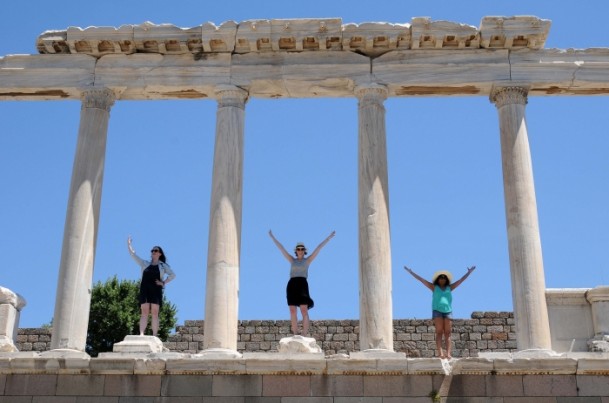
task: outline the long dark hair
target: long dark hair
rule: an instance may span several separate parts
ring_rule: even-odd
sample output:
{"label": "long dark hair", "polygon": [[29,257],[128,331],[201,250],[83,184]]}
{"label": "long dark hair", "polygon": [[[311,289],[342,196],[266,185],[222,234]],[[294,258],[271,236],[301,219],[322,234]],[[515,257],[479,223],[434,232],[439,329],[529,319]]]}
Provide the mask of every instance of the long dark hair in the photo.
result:
{"label": "long dark hair", "polygon": [[448,276],[444,274],[439,274],[441,275],[438,275],[433,284],[439,286],[439,281],[440,277],[444,277],[446,279],[446,283],[445,286],[450,286],[450,280]]}
{"label": "long dark hair", "polygon": [[160,251],[160,255],[159,260],[164,263],[166,263],[166,257],[162,248],[163,247],[157,246],[155,246],[151,249],[158,249]]}

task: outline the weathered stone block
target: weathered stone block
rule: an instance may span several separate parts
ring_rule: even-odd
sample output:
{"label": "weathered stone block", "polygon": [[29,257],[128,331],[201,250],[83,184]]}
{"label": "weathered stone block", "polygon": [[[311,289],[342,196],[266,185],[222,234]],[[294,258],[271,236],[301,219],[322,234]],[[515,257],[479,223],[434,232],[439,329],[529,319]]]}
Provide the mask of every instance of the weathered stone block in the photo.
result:
{"label": "weathered stone block", "polygon": [[524,396],[523,380],[521,375],[490,375],[486,376],[485,375],[487,396]]}
{"label": "weathered stone block", "polygon": [[486,382],[484,376],[474,375],[453,375],[448,392],[448,396],[460,396],[465,397],[486,396]]}
{"label": "weathered stone block", "polygon": [[161,375],[106,375],[104,390],[104,396],[160,396],[161,390]]}
{"label": "weathered stone block", "polygon": [[363,396],[363,377],[360,375],[333,375],[323,376],[317,375],[311,377],[311,395],[316,396]]}
{"label": "weathered stone block", "polygon": [[576,375],[576,380],[578,388],[578,396],[609,396],[609,383],[606,378],[607,377],[592,375]]}
{"label": "weathered stone block", "polygon": [[8,395],[55,395],[56,391],[57,375],[43,375],[15,374],[6,376],[6,389],[3,389],[3,394]]}
{"label": "weathered stone block", "polygon": [[364,377],[364,396],[381,396],[385,397],[394,396],[426,396],[432,388],[432,379],[431,375],[417,375],[395,376],[368,376]]}
{"label": "weathered stone block", "polygon": [[212,396],[262,396],[262,375],[214,375],[212,379]]}
{"label": "weathered stone block", "polygon": [[523,380],[524,394],[527,396],[578,396],[577,388],[578,389],[575,375],[524,375]]}
{"label": "weathered stone block", "polygon": [[311,390],[311,377],[298,375],[293,376],[275,375],[263,375],[263,389],[262,396],[280,396],[284,397],[295,396],[310,396]]}
{"label": "weathered stone block", "polygon": [[162,378],[161,392],[161,396],[212,396],[212,381],[213,377],[210,375],[168,375]]}
{"label": "weathered stone block", "polygon": [[89,396],[102,396],[104,392],[105,375],[57,375],[57,381],[56,394],[59,395],[76,396],[80,395]]}

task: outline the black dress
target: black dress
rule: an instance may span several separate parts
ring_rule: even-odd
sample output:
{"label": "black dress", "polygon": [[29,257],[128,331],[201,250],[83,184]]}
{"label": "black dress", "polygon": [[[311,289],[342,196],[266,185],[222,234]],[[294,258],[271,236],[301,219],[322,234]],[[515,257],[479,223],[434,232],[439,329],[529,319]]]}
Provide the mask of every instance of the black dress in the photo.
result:
{"label": "black dress", "polygon": [[314,305],[314,301],[310,298],[308,283],[307,279],[303,277],[294,277],[289,280],[286,288],[286,292],[287,302],[289,306],[296,306],[307,305],[308,309],[312,309]]}
{"label": "black dress", "polygon": [[157,265],[150,265],[143,271],[140,285],[139,302],[140,304],[150,303],[160,305],[162,304],[163,296],[163,287],[156,284],[157,280],[161,281],[159,266]]}

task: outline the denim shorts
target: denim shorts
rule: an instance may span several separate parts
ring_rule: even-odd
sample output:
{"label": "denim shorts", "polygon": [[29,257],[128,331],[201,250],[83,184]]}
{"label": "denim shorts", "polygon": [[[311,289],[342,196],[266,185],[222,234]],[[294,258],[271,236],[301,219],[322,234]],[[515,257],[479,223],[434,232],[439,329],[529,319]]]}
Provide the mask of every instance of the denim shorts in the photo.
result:
{"label": "denim shorts", "polygon": [[444,313],[436,310],[432,310],[432,318],[445,318],[452,319],[452,312]]}

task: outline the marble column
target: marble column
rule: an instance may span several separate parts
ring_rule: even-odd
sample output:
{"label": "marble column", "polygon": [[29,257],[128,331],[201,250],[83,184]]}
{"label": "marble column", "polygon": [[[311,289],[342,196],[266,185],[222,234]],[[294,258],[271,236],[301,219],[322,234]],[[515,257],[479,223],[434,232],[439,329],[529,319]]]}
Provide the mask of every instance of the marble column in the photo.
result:
{"label": "marble column", "polygon": [[359,131],[358,138],[358,174],[359,262],[360,326],[360,351],[377,349],[393,351],[392,285],[387,161],[384,101],[389,93],[385,87],[373,84],[357,87],[355,93],[358,98]]}
{"label": "marble column", "polygon": [[525,87],[499,87],[492,91],[490,98],[497,108],[499,117],[505,205],[513,302],[516,327],[518,350],[551,350],[551,340],[545,292],[545,283],[540,235],[532,167],[525,114],[528,91]]}
{"label": "marble column", "polygon": [[51,349],[85,350],[91,296],[92,278],[100,208],[108,125],[110,109],[115,100],[115,95],[111,90],[103,88],[84,89],[81,97],[82,101],[77,147],[73,166],[64,231],[63,243],[56,296],[51,345]]}
{"label": "marble column", "polygon": [[222,86],[217,89],[216,95],[218,103],[210,212],[204,330],[204,349],[221,349],[237,352],[240,247],[242,211],[243,149],[245,104],[247,100],[247,92],[235,86]]}

